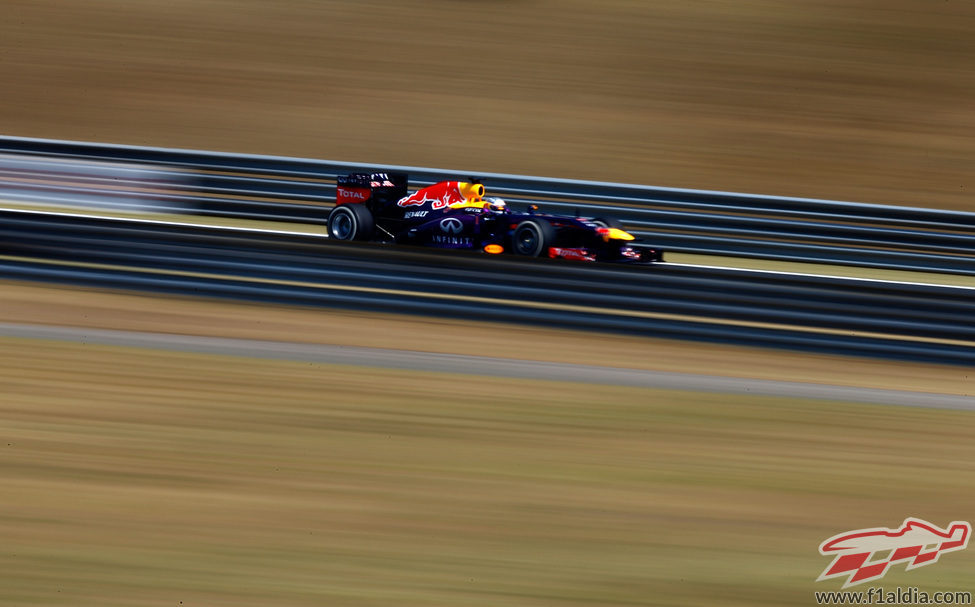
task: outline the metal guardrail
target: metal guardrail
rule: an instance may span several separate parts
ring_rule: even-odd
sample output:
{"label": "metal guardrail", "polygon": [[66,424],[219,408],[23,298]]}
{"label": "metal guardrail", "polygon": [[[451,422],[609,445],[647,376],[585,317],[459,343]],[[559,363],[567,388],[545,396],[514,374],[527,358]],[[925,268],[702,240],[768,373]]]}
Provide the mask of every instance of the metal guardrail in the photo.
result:
{"label": "metal guardrail", "polygon": [[[0,276],[186,294],[229,297],[278,302],[536,324],[672,338],[704,340],[959,364],[975,364],[975,290],[968,288],[663,265],[629,266],[574,264],[554,260],[501,257],[396,247],[395,255],[387,246],[334,243],[318,236],[212,228],[127,220],[0,210]],[[512,347],[517,348],[517,331],[512,331]]]}
{"label": "metal guardrail", "polygon": [[[649,244],[662,250],[975,275],[975,213],[904,207],[593,182],[479,173],[489,190],[515,204],[533,202],[555,212],[615,215]],[[467,172],[264,156],[7,137],[0,137],[0,153],[67,163],[96,161],[148,165],[182,184],[182,189],[161,192],[121,178],[106,180],[76,175],[71,185],[46,183],[41,175],[30,184],[30,191],[37,201],[52,200],[79,189],[110,199],[119,196],[144,200],[147,206],[174,207],[201,214],[322,224],[333,201],[335,176],[361,170],[402,170],[410,173],[413,185],[420,186],[448,177],[467,176]],[[0,187],[25,184],[17,176],[0,172]]]}

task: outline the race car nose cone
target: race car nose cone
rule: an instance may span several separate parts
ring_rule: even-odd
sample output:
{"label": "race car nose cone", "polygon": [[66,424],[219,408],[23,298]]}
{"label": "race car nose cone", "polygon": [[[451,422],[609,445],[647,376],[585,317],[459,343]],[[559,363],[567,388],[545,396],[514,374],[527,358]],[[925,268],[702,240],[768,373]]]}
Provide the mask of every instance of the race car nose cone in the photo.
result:
{"label": "race car nose cone", "polygon": [[635,237],[623,230],[615,228],[597,228],[597,232],[607,241],[612,240],[619,240],[630,241],[635,239]]}

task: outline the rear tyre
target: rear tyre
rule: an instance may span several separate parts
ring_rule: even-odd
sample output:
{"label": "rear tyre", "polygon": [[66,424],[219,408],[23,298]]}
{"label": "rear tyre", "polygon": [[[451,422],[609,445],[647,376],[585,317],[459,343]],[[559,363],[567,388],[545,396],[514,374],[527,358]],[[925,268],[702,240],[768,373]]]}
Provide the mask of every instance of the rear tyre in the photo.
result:
{"label": "rear tyre", "polygon": [[328,217],[327,228],[329,237],[336,240],[347,241],[363,241],[371,239],[374,233],[375,225],[372,213],[365,207],[360,204],[347,204],[337,206],[331,211]]}
{"label": "rear tyre", "polygon": [[515,254],[526,256],[537,257],[546,253],[555,239],[555,229],[547,221],[540,219],[532,219],[521,222],[516,228],[512,236],[512,249]]}

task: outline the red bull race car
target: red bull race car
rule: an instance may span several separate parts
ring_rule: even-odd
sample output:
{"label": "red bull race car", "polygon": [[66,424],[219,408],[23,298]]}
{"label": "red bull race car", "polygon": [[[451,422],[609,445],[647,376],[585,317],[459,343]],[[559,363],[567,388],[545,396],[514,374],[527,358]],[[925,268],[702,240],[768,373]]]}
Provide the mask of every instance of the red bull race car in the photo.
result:
{"label": "red bull race car", "polygon": [[542,213],[533,204],[524,212],[513,211],[501,198],[485,197],[484,185],[476,182],[442,181],[408,194],[408,176],[404,173],[354,173],[337,178],[336,205],[328,217],[327,228],[329,237],[336,240],[375,241],[409,244],[447,249],[470,249],[492,254],[509,253],[522,256],[560,258],[587,261],[646,263],[661,260],[661,253],[650,248],[633,246],[635,238],[615,219],[564,216]]}

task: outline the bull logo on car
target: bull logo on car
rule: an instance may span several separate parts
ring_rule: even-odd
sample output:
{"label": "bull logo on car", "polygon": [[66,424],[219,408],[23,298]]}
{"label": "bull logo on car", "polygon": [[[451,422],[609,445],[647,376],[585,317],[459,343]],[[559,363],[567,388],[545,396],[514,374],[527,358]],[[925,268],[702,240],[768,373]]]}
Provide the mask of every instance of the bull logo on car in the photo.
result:
{"label": "bull logo on car", "polygon": [[450,181],[442,182],[429,186],[399,200],[396,204],[400,207],[421,206],[429,204],[432,210],[441,210],[457,204],[463,204],[467,202],[480,200],[484,192],[483,185],[463,182]]}

